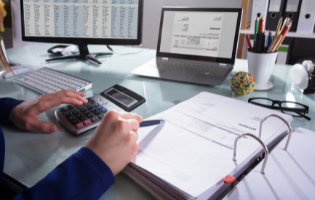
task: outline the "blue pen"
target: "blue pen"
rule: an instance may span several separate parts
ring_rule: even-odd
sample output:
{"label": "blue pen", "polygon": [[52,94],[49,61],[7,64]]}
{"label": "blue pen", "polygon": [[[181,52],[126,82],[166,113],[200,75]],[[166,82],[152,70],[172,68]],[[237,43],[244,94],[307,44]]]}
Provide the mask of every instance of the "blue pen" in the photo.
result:
{"label": "blue pen", "polygon": [[269,32],[268,41],[267,49],[269,49],[270,45],[271,47],[272,41],[272,32]]}
{"label": "blue pen", "polygon": [[165,121],[163,120],[147,120],[149,121],[144,121],[140,123],[140,127],[144,127],[156,125],[160,124]]}

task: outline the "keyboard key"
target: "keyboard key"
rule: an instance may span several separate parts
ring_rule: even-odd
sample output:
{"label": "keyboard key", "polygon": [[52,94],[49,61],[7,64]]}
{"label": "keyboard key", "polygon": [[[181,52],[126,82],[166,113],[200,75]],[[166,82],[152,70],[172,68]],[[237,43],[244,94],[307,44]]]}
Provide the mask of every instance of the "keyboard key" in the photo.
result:
{"label": "keyboard key", "polygon": [[75,125],[77,129],[80,129],[84,127],[83,124],[79,123]]}
{"label": "keyboard key", "polygon": [[91,124],[91,121],[90,120],[87,120],[83,121],[83,123],[86,127],[87,126]]}

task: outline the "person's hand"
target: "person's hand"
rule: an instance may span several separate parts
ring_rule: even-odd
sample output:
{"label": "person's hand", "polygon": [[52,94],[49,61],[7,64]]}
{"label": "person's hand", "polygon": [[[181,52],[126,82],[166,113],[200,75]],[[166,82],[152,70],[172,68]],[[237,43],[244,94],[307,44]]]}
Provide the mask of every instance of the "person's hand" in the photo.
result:
{"label": "person's hand", "polygon": [[17,127],[28,130],[36,132],[40,132],[51,133],[56,131],[57,129],[56,125],[46,122],[41,122],[37,121],[39,114],[57,105],[64,104],[81,105],[88,102],[85,98],[84,100],[85,93],[78,92],[70,90],[63,90],[58,92],[50,94],[46,94],[31,100],[23,102],[14,107],[10,115],[10,119]]}
{"label": "person's hand", "polygon": [[132,159],[138,151],[138,146],[136,142],[138,138],[137,130],[139,129],[139,125],[142,121],[142,117],[136,114],[128,113],[122,113],[115,111],[109,111],[104,117],[102,121],[96,129],[85,145],[88,148],[98,155],[109,167],[114,175],[117,175]]}

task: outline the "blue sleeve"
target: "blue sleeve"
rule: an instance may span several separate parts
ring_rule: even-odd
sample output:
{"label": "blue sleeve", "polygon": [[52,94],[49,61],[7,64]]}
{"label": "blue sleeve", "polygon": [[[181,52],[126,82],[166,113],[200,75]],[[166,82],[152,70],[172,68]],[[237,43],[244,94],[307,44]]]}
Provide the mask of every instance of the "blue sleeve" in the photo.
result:
{"label": "blue sleeve", "polygon": [[114,177],[110,169],[94,152],[84,146],[78,151],[58,166],[43,179],[32,187],[27,189],[15,197],[14,200],[29,199],[35,200],[40,199],[50,200],[77,199],[91,200],[100,198],[115,181]]}
{"label": "blue sleeve", "polygon": [[0,98],[0,124],[9,124],[10,122],[9,117],[11,112],[14,107],[23,101],[10,98]]}

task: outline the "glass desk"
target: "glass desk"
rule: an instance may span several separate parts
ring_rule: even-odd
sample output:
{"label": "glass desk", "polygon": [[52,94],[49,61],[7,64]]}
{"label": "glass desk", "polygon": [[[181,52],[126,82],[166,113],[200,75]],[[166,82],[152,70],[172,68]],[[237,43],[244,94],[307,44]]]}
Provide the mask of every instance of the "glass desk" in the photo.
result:
{"label": "glass desk", "polygon": [[[89,80],[93,82],[93,88],[85,92],[88,97],[98,94],[111,86],[115,84],[119,84],[132,90],[145,97],[147,101],[142,105],[133,111],[146,118],[167,109],[204,91],[222,95],[240,100],[245,101],[252,97],[264,97],[279,100],[295,101],[310,106],[310,113],[307,115],[313,119],[311,121],[301,118],[295,118],[291,125],[293,128],[302,127],[315,131],[315,126],[314,122],[315,114],[311,107],[314,103],[314,95],[303,95],[291,85],[290,74],[291,66],[285,65],[275,65],[270,81],[275,85],[273,89],[266,91],[255,91],[245,96],[236,96],[232,94],[230,87],[230,80],[234,72],[241,71],[247,71],[247,60],[236,60],[236,65],[233,71],[221,86],[210,86],[143,77],[129,74],[131,70],[147,62],[155,57],[156,51],[146,49],[138,54],[120,55],[114,54],[113,56],[100,58],[102,65],[98,66],[80,61],[75,61],[47,63],[45,61],[49,56],[46,50],[56,44],[49,44],[39,43],[6,50],[11,60],[20,64],[31,67],[35,70],[45,66],[53,69]],[[58,128],[57,132],[50,134],[41,134],[28,132],[14,127],[4,126],[2,127],[5,137],[6,147],[4,173],[26,186],[31,187],[43,178],[59,164],[82,147],[93,132],[93,130],[77,136],[72,135],[63,128],[56,121],[53,113],[57,107],[47,111],[39,116],[39,120],[47,121],[56,124]],[[116,175],[116,182],[100,199],[154,199],[151,195],[126,176],[122,174]],[[0,79],[0,97],[10,97],[18,99],[27,100],[37,97],[39,94],[20,85],[12,82],[12,77],[8,79]],[[119,46],[114,48],[115,52],[122,53],[138,52],[140,49]],[[90,52],[101,52],[108,51],[105,46],[89,46]]]}

